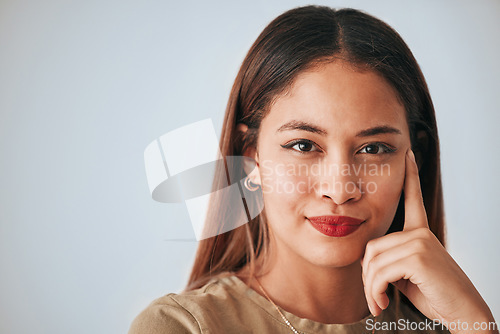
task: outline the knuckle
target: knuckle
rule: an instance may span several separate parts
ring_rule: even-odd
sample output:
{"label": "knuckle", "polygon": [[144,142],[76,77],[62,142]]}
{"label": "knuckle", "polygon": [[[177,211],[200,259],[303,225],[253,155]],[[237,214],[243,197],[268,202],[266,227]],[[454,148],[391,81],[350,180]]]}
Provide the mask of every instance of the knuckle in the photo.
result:
{"label": "knuckle", "polygon": [[426,239],[430,237],[429,232],[432,233],[428,228],[425,228],[421,227],[419,228],[418,228],[413,231],[417,238],[421,238]]}
{"label": "knuckle", "polygon": [[410,243],[410,248],[414,254],[420,253],[424,248],[425,250],[426,245],[424,240],[420,238],[415,238],[417,239],[413,239]]}
{"label": "knuckle", "polygon": [[370,259],[376,251],[376,243],[374,240],[370,240],[367,244],[365,248],[365,259]]}
{"label": "knuckle", "polygon": [[374,247],[375,249],[376,241],[375,239],[371,239],[373,240],[369,240],[366,246],[367,251],[370,250],[372,250]]}
{"label": "knuckle", "polygon": [[369,263],[368,266],[369,269],[372,270],[376,271],[380,264],[380,257],[378,256],[376,256],[372,258]]}

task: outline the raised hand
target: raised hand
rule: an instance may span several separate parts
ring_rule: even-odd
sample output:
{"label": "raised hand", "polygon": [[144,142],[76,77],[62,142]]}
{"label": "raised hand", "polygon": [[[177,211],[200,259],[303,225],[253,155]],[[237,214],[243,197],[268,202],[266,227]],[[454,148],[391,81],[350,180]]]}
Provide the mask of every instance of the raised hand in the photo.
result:
{"label": "raised hand", "polygon": [[[404,191],[405,201],[405,219],[403,231],[390,234],[370,241],[367,245],[362,263],[363,279],[367,301],[371,312],[375,316],[388,306],[389,302],[386,291],[390,282],[394,285],[427,317],[432,320],[436,319],[445,324],[461,322],[467,322],[471,330],[473,322],[485,322],[494,321],[489,308],[466,275],[456,263],[429,228],[421,191],[417,165],[412,150],[408,149],[406,156],[406,164]],[[458,333],[477,333],[481,331],[454,331]]]}

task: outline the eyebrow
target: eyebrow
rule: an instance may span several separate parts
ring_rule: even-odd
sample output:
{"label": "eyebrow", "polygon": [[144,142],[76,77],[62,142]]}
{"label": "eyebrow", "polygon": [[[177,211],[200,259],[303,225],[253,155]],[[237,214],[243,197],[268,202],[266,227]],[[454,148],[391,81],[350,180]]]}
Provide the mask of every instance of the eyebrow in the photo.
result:
{"label": "eyebrow", "polygon": [[305,122],[301,121],[292,120],[282,125],[276,132],[280,132],[290,130],[301,130],[319,134],[323,135],[327,134],[326,130],[320,128],[310,123]]}
{"label": "eyebrow", "polygon": [[[293,120],[282,125],[276,132],[280,132],[290,130],[300,130],[315,133],[322,135],[326,135],[327,131],[313,124],[306,122]],[[380,125],[363,130],[356,134],[356,137],[367,137],[382,134],[394,133],[395,134],[402,134],[400,130],[390,126],[386,125]]]}

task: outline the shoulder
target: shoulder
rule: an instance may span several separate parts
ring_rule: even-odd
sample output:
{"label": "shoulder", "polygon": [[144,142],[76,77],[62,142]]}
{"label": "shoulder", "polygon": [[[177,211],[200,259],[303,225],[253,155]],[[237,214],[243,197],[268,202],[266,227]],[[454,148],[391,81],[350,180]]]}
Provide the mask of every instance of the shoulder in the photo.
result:
{"label": "shoulder", "polygon": [[200,326],[195,317],[185,308],[174,299],[175,294],[171,293],[155,300],[146,307],[133,321],[129,330],[128,334],[156,334],[179,333],[201,333]]}
{"label": "shoulder", "polygon": [[232,306],[236,306],[238,297],[234,295],[230,288],[224,279],[218,279],[208,283],[202,287],[197,289],[180,293],[170,293],[153,301],[135,318],[130,327],[129,334],[156,334],[179,333],[205,333],[207,329],[217,325],[219,321],[223,321],[219,315]]}

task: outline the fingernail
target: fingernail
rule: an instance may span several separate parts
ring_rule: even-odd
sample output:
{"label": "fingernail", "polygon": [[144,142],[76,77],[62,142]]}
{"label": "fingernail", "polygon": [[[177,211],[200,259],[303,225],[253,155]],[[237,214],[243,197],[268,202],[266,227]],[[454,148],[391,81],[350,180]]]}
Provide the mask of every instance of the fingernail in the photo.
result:
{"label": "fingernail", "polygon": [[389,305],[390,301],[387,295],[388,294],[384,294],[382,299],[382,303],[381,307],[383,310],[387,309],[387,308]]}
{"label": "fingernail", "polygon": [[415,160],[415,157],[413,152],[410,148],[408,151],[408,155],[413,162],[417,162]]}
{"label": "fingernail", "polygon": [[371,314],[375,317],[375,312],[373,312],[372,307],[370,303],[368,303],[368,307]]}

